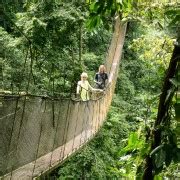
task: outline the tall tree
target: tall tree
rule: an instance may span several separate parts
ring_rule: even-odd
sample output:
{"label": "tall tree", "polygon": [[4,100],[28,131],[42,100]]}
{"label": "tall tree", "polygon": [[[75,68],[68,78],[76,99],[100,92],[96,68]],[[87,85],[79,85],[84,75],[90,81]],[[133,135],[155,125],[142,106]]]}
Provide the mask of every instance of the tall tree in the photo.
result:
{"label": "tall tree", "polygon": [[[161,3],[145,2],[147,1],[135,2],[130,0],[120,1],[107,1],[90,1],[90,17],[87,25],[91,28],[97,26],[103,22],[109,17],[119,16],[122,22],[141,21],[145,20],[151,23],[153,23],[160,28],[164,28],[168,27],[170,31],[176,34],[176,42],[170,63],[169,62],[169,67],[166,72],[162,89],[159,102],[157,117],[153,127],[152,136],[148,137],[151,141],[151,147],[149,153],[146,158],[145,168],[143,176],[143,179],[153,179],[155,174],[162,170],[163,165],[164,161],[168,166],[173,158],[173,157],[168,154],[169,151],[173,146],[175,155],[176,157],[179,150],[175,141],[173,141],[172,135],[174,135],[174,132],[166,133],[170,126],[171,119],[170,112],[172,105],[172,99],[174,96],[175,91],[177,91],[177,83],[174,83],[173,79],[175,79],[176,74],[179,74],[178,69],[179,71],[178,64],[180,60],[180,9],[179,4],[175,1]],[[156,165],[156,161],[155,156],[160,158],[160,164]]]}

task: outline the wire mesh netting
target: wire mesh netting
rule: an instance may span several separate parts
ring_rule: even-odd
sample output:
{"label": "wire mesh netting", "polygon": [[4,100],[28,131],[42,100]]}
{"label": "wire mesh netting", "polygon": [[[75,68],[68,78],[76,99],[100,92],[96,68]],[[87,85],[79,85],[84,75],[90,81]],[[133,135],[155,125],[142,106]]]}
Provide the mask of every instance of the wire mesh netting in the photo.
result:
{"label": "wire mesh netting", "polygon": [[112,98],[118,73],[119,61],[122,53],[122,49],[125,35],[126,27],[117,20],[111,44],[106,61],[109,74],[109,83],[103,95],[93,100],[85,101],[77,101],[70,98],[64,99],[66,98],[43,96],[34,96],[27,94],[21,95],[20,93],[16,95],[9,95],[1,94],[0,119],[0,132],[1,136],[0,141],[0,178],[9,179],[31,179],[38,176],[56,166],[68,156],[78,149],[91,138],[92,138],[101,126],[106,117]]}

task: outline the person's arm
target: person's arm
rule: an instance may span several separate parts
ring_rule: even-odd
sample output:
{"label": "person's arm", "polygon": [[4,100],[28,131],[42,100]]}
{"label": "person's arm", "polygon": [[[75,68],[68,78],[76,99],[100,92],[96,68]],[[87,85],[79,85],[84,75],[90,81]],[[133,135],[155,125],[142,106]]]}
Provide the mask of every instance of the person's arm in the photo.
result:
{"label": "person's arm", "polygon": [[108,75],[109,74],[105,73],[105,77],[106,75],[105,80],[105,87],[107,85],[108,81]]}
{"label": "person's arm", "polygon": [[96,73],[94,80],[94,82],[98,84],[98,73]]}
{"label": "person's arm", "polygon": [[82,82],[78,81],[76,92],[76,94],[80,94],[81,87],[81,83]]}
{"label": "person's arm", "polygon": [[88,81],[88,90],[93,91],[94,91],[94,89],[89,83]]}
{"label": "person's arm", "polygon": [[96,89],[92,87],[89,83],[88,81],[88,89],[91,91],[99,92],[103,92],[103,90],[101,89]]}
{"label": "person's arm", "polygon": [[108,80],[108,74],[106,72],[106,80]]}

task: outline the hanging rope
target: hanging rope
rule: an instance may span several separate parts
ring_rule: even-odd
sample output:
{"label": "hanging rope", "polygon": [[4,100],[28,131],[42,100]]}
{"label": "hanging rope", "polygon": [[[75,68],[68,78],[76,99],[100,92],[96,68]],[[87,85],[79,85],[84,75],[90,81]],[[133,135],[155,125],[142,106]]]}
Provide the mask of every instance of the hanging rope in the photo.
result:
{"label": "hanging rope", "polygon": [[64,154],[64,150],[65,146],[64,148],[65,144],[64,145],[65,141],[65,137],[67,132],[68,124],[68,117],[67,119],[69,112],[70,114],[70,106],[71,100],[68,101],[68,106],[67,110],[66,117],[65,125],[63,133],[63,138],[62,143],[63,141],[63,147],[60,152],[59,157],[59,161],[63,160],[62,159],[62,154]]}
{"label": "hanging rope", "polygon": [[[56,165],[61,162],[75,150],[73,149],[79,149],[82,145],[86,143],[89,138],[92,138],[101,126],[105,118],[112,98],[112,94],[115,86],[119,57],[122,51],[122,47],[117,45],[124,40],[121,40],[123,32],[116,28],[116,34],[118,34],[118,38],[113,40],[115,50],[113,49],[114,55],[110,57],[114,59],[112,60],[110,59],[111,66],[110,70],[111,70],[110,74],[111,80],[107,87],[103,96],[97,99],[84,102],[80,101],[74,101],[69,99],[63,100],[59,98],[50,97],[46,97],[40,96],[41,100],[40,102],[38,97],[36,95],[36,98],[28,94],[29,93],[30,81],[32,77],[33,58],[32,51],[32,44],[29,50],[31,59],[30,64],[27,86],[26,91],[27,95],[18,98],[22,100],[22,105],[20,104],[22,109],[21,116],[17,119],[19,123],[17,135],[17,144],[14,150],[15,158],[10,169],[9,174],[4,175],[4,179],[10,177],[9,179],[19,178],[20,174],[25,177],[33,177],[38,176],[42,173],[49,170]],[[19,141],[24,140],[24,133],[29,136],[29,132],[32,133],[31,131],[38,133],[33,136],[35,143],[32,147],[33,157],[28,156],[26,160],[27,164],[25,166],[26,171],[21,173],[17,172],[24,168],[17,168],[24,165],[19,158],[17,162],[20,147],[24,144]],[[29,116],[31,114],[26,111],[31,104],[32,108],[32,112],[31,116],[36,114],[33,112],[38,112],[38,116],[35,118],[38,118],[37,122],[33,121],[38,125],[32,127],[27,125],[25,115]],[[54,95],[55,84],[55,80],[52,79],[52,94]],[[45,102],[44,106],[40,105],[37,109],[37,104]],[[34,129],[28,129],[29,131],[25,132],[26,128],[30,128],[34,127]],[[23,148],[22,151],[24,153],[26,152]],[[29,123],[32,121],[29,119]],[[34,104],[31,102],[36,102]],[[13,136],[13,132],[11,136]]]}
{"label": "hanging rope", "polygon": [[[16,121],[16,117],[18,109],[18,105],[20,97],[20,95],[19,97],[20,91],[21,83],[19,87],[18,96],[16,98],[16,102],[14,115],[13,119],[12,130],[11,128],[10,138],[8,146],[8,151],[7,155],[8,155],[5,167],[5,173],[7,170],[7,168],[9,160],[9,153],[12,140],[13,132],[14,132],[14,128]],[[23,69],[25,70],[26,63],[27,61],[28,51],[29,53],[29,49],[28,47],[27,52],[25,58]]]}
{"label": "hanging rope", "polygon": [[[36,152],[34,166],[33,164],[32,177],[34,177],[35,167],[36,169],[36,162],[38,161],[36,161],[38,157],[40,145],[40,141],[42,136],[43,124],[43,115],[41,116],[40,125],[40,131],[38,141]],[[44,114],[46,110],[46,100],[44,100],[45,102],[43,113]],[[42,100],[41,107],[43,102]]]}
{"label": "hanging rope", "polygon": [[73,150],[74,150],[74,146],[76,134],[78,123],[78,119],[80,110],[79,105],[80,107],[80,102],[78,102],[77,107],[78,105],[78,109],[75,123],[75,130],[73,138],[72,149]]}

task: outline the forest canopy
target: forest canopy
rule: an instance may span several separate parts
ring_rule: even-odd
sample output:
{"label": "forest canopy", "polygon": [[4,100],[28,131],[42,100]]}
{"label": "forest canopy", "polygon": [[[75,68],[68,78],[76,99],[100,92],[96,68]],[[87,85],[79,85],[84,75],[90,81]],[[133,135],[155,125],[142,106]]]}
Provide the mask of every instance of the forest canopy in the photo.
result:
{"label": "forest canopy", "polygon": [[[74,7],[71,7],[73,3],[55,2],[51,2],[47,1],[38,3],[36,2],[27,1],[26,3],[20,4],[13,4],[8,3],[3,5],[3,21],[1,21],[1,30],[0,28],[1,37],[0,41],[1,45],[1,61],[2,89],[11,91],[11,93],[16,93],[26,91],[31,94],[41,95],[42,94],[51,96],[52,95],[63,97],[68,97],[75,92],[74,89],[82,71],[89,70],[92,75],[98,68],[99,64],[101,64],[105,56],[105,54],[100,53],[100,51],[105,53],[110,42],[111,33],[104,29],[100,28],[93,32],[87,31],[84,22],[87,17],[87,4],[74,3]],[[90,59],[94,64],[92,63],[88,66]]]}

